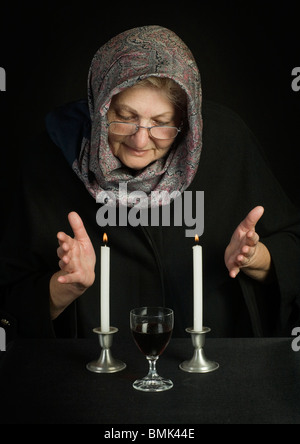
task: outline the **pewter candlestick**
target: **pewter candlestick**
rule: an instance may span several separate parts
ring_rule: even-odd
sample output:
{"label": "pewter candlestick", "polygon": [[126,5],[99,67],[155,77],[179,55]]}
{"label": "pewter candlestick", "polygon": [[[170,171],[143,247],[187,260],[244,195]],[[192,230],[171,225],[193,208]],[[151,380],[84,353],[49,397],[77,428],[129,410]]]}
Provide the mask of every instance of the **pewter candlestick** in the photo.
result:
{"label": "pewter candlestick", "polygon": [[93,332],[99,335],[99,339],[100,345],[102,349],[99,359],[91,362],[86,365],[86,368],[90,371],[97,373],[113,373],[121,371],[126,368],[126,364],[119,360],[114,359],[111,353],[111,348],[113,340],[113,334],[117,333],[118,329],[114,327],[110,327],[110,332],[102,332],[101,328],[97,328],[93,329]]}
{"label": "pewter candlestick", "polygon": [[203,330],[199,332],[195,331],[191,328],[187,328],[186,332],[191,334],[193,346],[194,346],[194,354],[191,360],[185,361],[179,365],[180,369],[187,372],[194,373],[206,373],[214,371],[219,368],[219,364],[213,361],[208,360],[205,355],[204,350],[205,339],[205,335],[211,331],[211,329],[203,326]]}

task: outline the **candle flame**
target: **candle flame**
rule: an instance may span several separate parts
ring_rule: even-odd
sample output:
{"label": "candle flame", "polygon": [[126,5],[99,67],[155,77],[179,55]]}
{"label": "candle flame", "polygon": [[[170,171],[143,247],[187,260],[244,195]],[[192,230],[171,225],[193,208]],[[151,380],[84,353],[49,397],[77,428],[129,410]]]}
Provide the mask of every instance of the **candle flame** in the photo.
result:
{"label": "candle flame", "polygon": [[104,245],[105,244],[109,243],[108,242],[108,237],[106,233],[104,233],[103,238]]}
{"label": "candle flame", "polygon": [[199,237],[196,233],[195,238],[195,242],[198,243],[199,243]]}

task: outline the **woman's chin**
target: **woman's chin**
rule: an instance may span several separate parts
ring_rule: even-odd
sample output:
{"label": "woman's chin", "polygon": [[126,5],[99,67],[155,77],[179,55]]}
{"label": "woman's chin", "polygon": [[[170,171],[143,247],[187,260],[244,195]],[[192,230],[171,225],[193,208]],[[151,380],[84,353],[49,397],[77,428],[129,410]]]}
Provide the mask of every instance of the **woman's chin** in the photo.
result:
{"label": "woman's chin", "polygon": [[120,156],[119,159],[122,163],[125,166],[130,169],[138,171],[143,169],[153,162],[156,159],[150,159],[150,155],[144,158],[131,156]]}

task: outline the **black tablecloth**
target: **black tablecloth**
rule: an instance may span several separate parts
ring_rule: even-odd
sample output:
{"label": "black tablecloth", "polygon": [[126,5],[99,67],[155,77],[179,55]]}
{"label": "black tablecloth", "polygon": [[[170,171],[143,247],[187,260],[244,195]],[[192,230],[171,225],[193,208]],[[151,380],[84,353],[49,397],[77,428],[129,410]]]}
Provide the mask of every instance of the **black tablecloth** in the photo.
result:
{"label": "black tablecloth", "polygon": [[192,374],[181,371],[178,364],[193,356],[191,339],[173,339],[158,362],[158,372],[174,382],[174,389],[159,393],[144,393],[132,389],[132,381],[147,374],[148,364],[133,342],[123,343],[119,332],[115,337],[112,349],[113,356],[126,362],[127,368],[121,372],[112,374],[96,374],[86,370],[86,364],[99,357],[100,351],[98,339],[66,340],[19,340],[9,345],[8,350],[0,353],[0,393],[1,423],[60,424],[175,424],[179,425],[198,424],[221,424],[300,423],[300,354],[293,351],[291,345],[293,339],[207,339],[205,349],[207,357],[218,362],[221,366],[217,371],[207,374]]}

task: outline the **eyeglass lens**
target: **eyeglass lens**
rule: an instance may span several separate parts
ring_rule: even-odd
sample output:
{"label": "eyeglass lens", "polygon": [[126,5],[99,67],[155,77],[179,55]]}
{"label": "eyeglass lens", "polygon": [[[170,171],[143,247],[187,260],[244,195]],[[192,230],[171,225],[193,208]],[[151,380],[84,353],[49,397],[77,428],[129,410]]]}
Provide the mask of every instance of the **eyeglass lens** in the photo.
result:
{"label": "eyeglass lens", "polygon": [[[138,131],[139,127],[137,125],[125,122],[113,122],[109,124],[109,129],[111,133],[118,135],[133,135]],[[152,137],[159,139],[171,139],[176,137],[178,133],[178,129],[176,127],[160,126],[148,128]]]}

